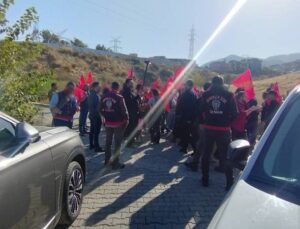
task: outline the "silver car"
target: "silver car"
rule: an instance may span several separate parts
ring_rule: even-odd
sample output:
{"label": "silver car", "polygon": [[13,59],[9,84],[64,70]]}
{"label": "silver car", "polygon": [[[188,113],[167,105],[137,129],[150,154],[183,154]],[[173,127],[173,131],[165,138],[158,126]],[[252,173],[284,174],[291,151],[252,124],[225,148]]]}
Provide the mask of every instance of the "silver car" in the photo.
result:
{"label": "silver car", "polygon": [[53,228],[58,224],[66,226],[72,224],[79,214],[82,202],[86,168],[85,163],[85,156],[83,146],[78,134],[66,127],[54,128],[43,127],[38,130],[32,126],[26,123],[18,121],[0,112],[0,204],[1,208],[0,213],[0,229],[13,228]]}

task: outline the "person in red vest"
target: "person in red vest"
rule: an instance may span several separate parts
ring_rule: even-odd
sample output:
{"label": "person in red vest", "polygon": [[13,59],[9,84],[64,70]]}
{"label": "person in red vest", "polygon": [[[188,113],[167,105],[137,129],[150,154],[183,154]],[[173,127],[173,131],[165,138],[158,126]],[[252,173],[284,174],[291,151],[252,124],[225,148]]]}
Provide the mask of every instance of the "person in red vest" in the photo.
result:
{"label": "person in red vest", "polygon": [[[124,135],[125,130],[128,124],[129,117],[127,109],[124,98],[119,92],[119,85],[117,82],[113,82],[111,86],[111,91],[102,97],[100,105],[100,113],[104,116],[105,120],[106,135],[105,158],[105,165],[111,165],[113,169],[117,169],[121,168],[121,169],[125,167],[125,165],[119,162],[119,158],[121,151],[121,146]],[[115,143],[113,157],[111,151],[113,138]]]}
{"label": "person in red vest", "polygon": [[230,92],[224,88],[224,82],[223,78],[219,76],[215,76],[212,80],[212,85],[210,89],[203,93],[201,103],[200,109],[200,113],[204,118],[203,123],[205,139],[205,147],[201,162],[202,166],[202,185],[205,187],[209,186],[209,165],[212,152],[215,144],[217,145],[219,156],[220,154],[220,163],[226,176],[226,190],[229,190],[233,183],[233,174],[232,169],[225,165],[227,151],[231,140],[231,135],[230,126],[233,120],[237,117],[238,113],[237,107],[235,102],[233,93]]}

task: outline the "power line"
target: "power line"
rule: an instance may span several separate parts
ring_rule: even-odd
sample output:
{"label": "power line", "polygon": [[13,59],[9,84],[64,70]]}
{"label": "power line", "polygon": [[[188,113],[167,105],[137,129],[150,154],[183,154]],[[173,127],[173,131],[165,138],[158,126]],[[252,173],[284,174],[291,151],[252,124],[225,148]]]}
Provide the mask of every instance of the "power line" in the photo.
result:
{"label": "power line", "polygon": [[189,53],[188,57],[189,59],[193,59],[194,55],[195,39],[196,34],[195,32],[194,25],[190,31],[189,38]]}
{"label": "power line", "polygon": [[160,32],[165,31],[168,29],[166,28],[161,28],[156,25],[152,23],[148,20],[141,20],[145,18],[138,17],[140,18],[136,17],[136,13],[129,16],[113,9],[107,7],[99,4],[99,2],[97,2],[97,3],[91,0],[85,0],[85,3],[91,4],[95,6],[97,6],[92,8],[95,12],[99,12],[98,8],[99,9],[105,11],[127,20],[128,21],[132,22],[130,23],[138,24],[144,27],[143,28],[143,29],[151,31]]}

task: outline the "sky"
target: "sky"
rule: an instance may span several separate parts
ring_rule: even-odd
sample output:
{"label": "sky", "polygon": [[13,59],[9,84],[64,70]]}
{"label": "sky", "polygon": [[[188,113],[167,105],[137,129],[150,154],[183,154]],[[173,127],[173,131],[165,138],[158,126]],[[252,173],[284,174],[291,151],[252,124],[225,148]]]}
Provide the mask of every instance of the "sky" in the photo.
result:
{"label": "sky", "polygon": [[[89,47],[93,48],[98,44],[104,44],[107,48],[113,45],[111,41],[115,38],[120,38],[121,52],[126,54],[135,53],[142,57],[161,56],[172,58],[187,58],[189,53],[189,35],[191,28],[195,27],[195,52],[200,49],[238,0],[113,0],[15,0],[15,4],[9,9],[8,18],[12,23],[30,6],[34,6],[38,12],[39,18],[38,29],[47,29],[58,34],[62,32],[61,36],[70,39],[76,37],[87,43]],[[204,63],[233,54],[242,56],[263,58],[274,55],[300,52],[300,31],[299,27],[300,15],[300,0],[249,0],[222,32],[199,58],[198,63]]]}

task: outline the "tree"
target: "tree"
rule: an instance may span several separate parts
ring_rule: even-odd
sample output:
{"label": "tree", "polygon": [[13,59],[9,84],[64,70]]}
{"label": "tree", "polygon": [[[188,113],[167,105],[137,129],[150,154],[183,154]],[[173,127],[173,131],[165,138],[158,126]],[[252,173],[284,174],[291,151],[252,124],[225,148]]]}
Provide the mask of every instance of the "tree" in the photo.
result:
{"label": "tree", "polygon": [[72,42],[71,40],[71,44],[77,47],[83,48],[87,48],[88,47],[84,42],[77,38],[74,38]]}
{"label": "tree", "polygon": [[15,40],[19,38],[19,35],[24,34],[30,28],[32,24],[38,21],[38,16],[36,11],[34,7],[31,7],[25,10],[25,12],[16,23],[10,26],[8,26],[8,21],[6,18],[6,14],[9,8],[13,3],[14,5],[14,0],[4,0],[0,5],[0,34],[4,34],[7,39]]}
{"label": "tree", "polygon": [[107,48],[103,45],[98,44],[96,47],[96,50],[108,51],[112,51],[111,50],[110,48]]}
{"label": "tree", "polygon": [[41,71],[30,69],[30,64],[37,60],[41,53],[43,47],[30,41],[30,36],[25,36],[28,38],[23,42],[18,42],[14,41],[22,34],[25,34],[32,24],[38,20],[36,11],[32,8],[27,9],[21,18],[13,25],[9,27],[6,17],[6,13],[10,6],[14,3],[13,0],[5,0],[0,6],[0,23],[1,33],[5,38],[0,43],[0,98],[1,110],[13,116],[18,119],[29,121],[36,115],[37,110],[33,103],[46,96],[45,88],[48,87],[49,83],[53,76],[51,72],[45,70]]}
{"label": "tree", "polygon": [[60,39],[59,38],[56,34],[52,33],[48,30],[44,30],[41,32],[42,40],[43,38],[43,43],[59,43]]}

